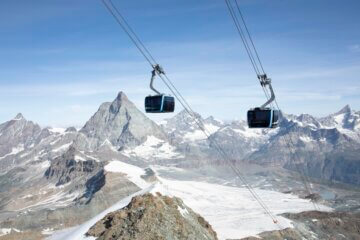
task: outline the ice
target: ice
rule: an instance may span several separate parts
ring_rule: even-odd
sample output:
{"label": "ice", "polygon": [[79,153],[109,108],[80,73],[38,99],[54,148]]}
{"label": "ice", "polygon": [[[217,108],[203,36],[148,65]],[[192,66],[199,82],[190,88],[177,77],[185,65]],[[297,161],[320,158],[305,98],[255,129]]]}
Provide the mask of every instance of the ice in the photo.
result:
{"label": "ice", "polygon": [[[314,210],[313,205],[309,200],[301,199],[294,195],[272,191],[256,189],[255,190],[272,212],[277,218],[278,224],[273,223],[272,219],[268,216],[260,206],[253,198],[246,188],[242,187],[232,187],[204,182],[171,180],[158,177],[160,182],[149,186],[138,192],[120,201],[116,204],[87,222],[77,227],[56,233],[49,239],[54,240],[64,239],[73,240],[91,239],[83,237],[89,228],[102,218],[108,213],[125,207],[130,201],[133,196],[143,194],[149,192],[154,193],[159,192],[165,195],[176,196],[182,199],[186,205],[205,218],[213,227],[220,239],[236,239],[251,236],[255,236],[264,231],[270,231],[292,227],[291,221],[278,215],[287,212],[297,213],[308,210]],[[123,171],[127,173],[129,177],[135,181],[139,180],[139,175],[143,173],[142,169],[117,161],[113,161],[105,167],[111,171]],[[324,206],[319,206],[320,210],[325,211],[330,211],[331,209]],[[183,214],[186,214],[185,209],[178,210]]]}

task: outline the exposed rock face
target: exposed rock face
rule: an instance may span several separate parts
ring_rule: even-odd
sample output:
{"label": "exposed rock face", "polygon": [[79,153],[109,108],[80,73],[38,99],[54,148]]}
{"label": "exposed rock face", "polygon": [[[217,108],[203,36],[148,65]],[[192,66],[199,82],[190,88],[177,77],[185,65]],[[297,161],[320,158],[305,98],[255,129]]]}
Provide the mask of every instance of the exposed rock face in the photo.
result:
{"label": "exposed rock face", "polygon": [[[22,114],[18,113],[15,118],[11,120],[0,125],[0,171],[5,170],[9,168],[11,164],[15,164],[15,160],[13,156],[29,148],[40,140],[39,139],[44,136],[40,136],[42,132],[40,126],[32,122],[25,119]],[[44,132],[43,133],[45,135],[49,135]]]}
{"label": "exposed rock face", "polygon": [[302,240],[304,239],[302,235],[300,234],[295,230],[291,228],[287,228],[282,230],[276,231],[271,231],[262,233],[258,235],[260,237],[248,237],[240,239],[241,240],[259,240],[259,238],[265,240],[285,240],[283,239],[290,240]]}
{"label": "exposed rock face", "polygon": [[[279,231],[264,232],[258,235],[265,240],[281,240],[286,239],[291,240],[314,239],[323,239],[340,240],[344,239],[355,240],[360,239],[360,214],[355,214],[340,212],[325,212],[312,211],[308,212],[304,212],[296,214],[285,214],[286,217],[293,220],[295,225],[294,229],[289,228]],[[259,238],[253,237],[246,238],[241,239],[243,240],[256,240]]]}
{"label": "exposed rock face", "polygon": [[67,183],[79,177],[83,177],[87,174],[94,175],[99,171],[101,171],[104,164],[91,159],[85,160],[86,159],[77,160],[76,155],[76,150],[74,147],[70,147],[68,151],[64,154],[53,161],[48,169],[46,170],[45,175],[48,179],[56,179],[56,185],[62,185]]}
{"label": "exposed rock face", "polygon": [[99,162],[93,159],[89,159],[83,158],[76,154],[80,154],[74,147],[70,147],[68,151],[61,156],[55,159],[45,173],[45,177],[49,180],[55,181],[55,186],[60,186],[69,183],[73,183],[72,191],[80,189],[85,189],[85,192],[79,197],[75,201],[79,203],[89,203],[93,195],[102,188],[105,184],[105,176],[103,168],[105,163]]}
{"label": "exposed rock face", "polygon": [[276,131],[271,131],[258,129],[249,131],[246,121],[233,121],[220,129],[214,133],[211,137],[225,150],[225,152],[235,160],[240,161],[247,158],[249,154],[253,153],[253,152],[258,150],[261,146],[265,144],[270,137]]}
{"label": "exposed rock face", "polygon": [[157,196],[150,194],[134,197],[127,207],[121,210],[109,214],[96,224],[88,231],[87,235],[96,237],[99,240],[121,239],[126,240],[151,240],[155,239],[172,240],[188,240],[217,239],[217,235],[209,224],[199,215],[193,212],[190,208],[186,207],[180,199],[176,197],[172,198],[165,196],[161,196],[158,192]]}
{"label": "exposed rock face", "polygon": [[80,147],[89,150],[96,149],[109,142],[118,149],[120,149],[126,146],[135,146],[145,141],[147,137],[152,135],[160,139],[164,139],[167,137],[160,127],[138,110],[134,104],[130,102],[124,93],[120,92],[115,100],[111,103],[103,103],[98,110],[85,125],[80,131],[83,134],[89,139],[85,142],[80,140],[75,143]]}

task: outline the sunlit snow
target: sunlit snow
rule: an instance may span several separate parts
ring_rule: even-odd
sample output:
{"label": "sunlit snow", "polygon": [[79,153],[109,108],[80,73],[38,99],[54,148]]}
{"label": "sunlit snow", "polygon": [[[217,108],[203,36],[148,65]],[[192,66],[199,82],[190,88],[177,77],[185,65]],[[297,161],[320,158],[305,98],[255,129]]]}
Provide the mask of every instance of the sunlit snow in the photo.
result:
{"label": "sunlit snow", "polygon": [[[90,227],[103,218],[107,213],[115,211],[124,207],[128,204],[133,196],[149,192],[154,193],[159,192],[165,195],[180,197],[186,205],[204,217],[213,227],[217,233],[220,239],[234,239],[249,236],[254,236],[264,231],[268,231],[282,229],[292,226],[291,221],[278,215],[287,212],[292,212],[294,213],[309,210],[314,210],[313,204],[309,200],[301,199],[294,195],[265,190],[256,189],[257,194],[259,195],[268,207],[277,217],[279,224],[274,224],[271,218],[265,214],[263,210],[260,206],[253,198],[246,188],[232,187],[204,182],[186,181],[171,180],[159,177],[159,183],[150,185],[142,180],[140,176],[144,174],[144,170],[135,166],[118,161],[112,161],[105,167],[106,171],[121,172],[126,172],[130,180],[132,180],[144,189],[120,201],[111,207],[85,223],[77,227],[57,232],[49,239],[53,240],[68,239],[68,240],[95,239],[93,238],[86,238],[84,235]],[[329,211],[332,209],[322,206],[318,207],[324,211]]]}
{"label": "sunlit snow", "polygon": [[180,158],[183,156],[177,152],[175,147],[169,144],[169,143],[157,138],[154,136],[148,136],[145,142],[142,144],[133,148],[124,150],[123,154],[127,156],[134,156],[146,159],[159,158],[167,159],[176,158]]}
{"label": "sunlit snow", "polygon": [[1,157],[0,158],[1,159],[7,158],[6,157],[11,155],[15,155],[23,151],[24,151],[24,146],[25,145],[21,144],[16,147],[12,148],[12,151],[9,153]]}
{"label": "sunlit snow", "polygon": [[132,165],[119,161],[113,160],[115,161],[112,161],[104,167],[105,171],[110,172],[114,172],[126,174],[129,180],[131,181],[141,188],[145,188],[149,185],[145,180],[140,177],[143,175],[145,175],[145,171],[141,168]]}

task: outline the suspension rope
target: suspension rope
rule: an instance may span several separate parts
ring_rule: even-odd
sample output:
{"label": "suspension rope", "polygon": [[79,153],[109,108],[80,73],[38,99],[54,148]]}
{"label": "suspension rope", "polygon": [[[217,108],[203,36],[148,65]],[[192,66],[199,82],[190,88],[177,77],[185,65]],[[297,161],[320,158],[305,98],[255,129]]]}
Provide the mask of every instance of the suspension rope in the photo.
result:
{"label": "suspension rope", "polygon": [[[149,57],[146,53],[147,51],[141,47],[142,45],[140,40],[140,42],[136,41],[136,37],[131,34],[131,30],[130,30],[126,28],[126,24],[124,25],[121,20],[115,13],[111,7],[112,6],[116,7],[112,3],[111,0],[107,0],[111,3],[110,5],[111,5],[110,7],[106,1],[106,0],[101,0],[104,5],[117,22],[123,30],[128,36],[134,44],[144,57],[151,66],[155,65],[154,64],[150,59],[152,59],[151,53]],[[117,12],[119,12],[118,10]]]}
{"label": "suspension rope", "polygon": [[[240,35],[242,41],[248,54],[252,64],[257,69],[261,68],[263,74],[265,74],[264,68],[261,60],[260,59],[259,55],[254,43],[239,5],[238,0],[234,0],[235,2],[238,13],[241,19],[247,34],[247,38],[244,34],[241,27],[237,17],[234,13],[233,5],[229,1],[231,0],[225,0],[226,3],[235,25]],[[312,193],[311,184],[309,184],[310,181],[307,175],[306,177],[304,165],[300,170],[299,165],[292,161],[293,165],[295,166],[297,170],[300,174],[301,180],[302,181],[306,191],[311,195]],[[284,135],[286,146],[288,147],[291,159],[292,153],[298,159],[299,163],[301,159],[297,151],[293,150],[295,145],[290,136]],[[280,110],[277,100],[275,98],[275,104],[271,103],[271,107],[277,109],[279,112]],[[266,98],[269,99],[269,94],[267,89],[265,86],[261,85],[265,94]],[[249,45],[245,39],[249,39],[252,47],[252,51],[249,47]],[[315,209],[319,209],[316,202],[312,201],[314,205]],[[257,61],[256,63],[254,55],[256,56]],[[258,77],[260,75],[255,71]],[[256,65],[259,64],[259,66]]]}
{"label": "suspension rope", "polygon": [[[297,151],[293,150],[295,145],[291,137],[284,134],[285,142],[289,150],[291,162],[296,168],[300,175],[300,178],[305,188],[310,197],[313,193],[309,178],[308,177],[305,173],[305,166],[301,164],[302,168],[293,160],[291,155],[294,154],[300,164],[300,162],[301,159]],[[320,208],[318,205],[315,201],[312,201],[315,210],[320,210]],[[278,110],[280,109],[278,103],[276,99],[275,100],[275,104]],[[292,145],[293,147],[289,146]],[[281,116],[282,118],[284,117],[282,116]]]}
{"label": "suspension rope", "polygon": [[[279,224],[276,218],[271,212],[267,206],[256,192],[247,181],[241,171],[237,168],[235,164],[236,160],[233,159],[229,157],[229,156],[222,148],[215,139],[211,138],[210,135],[211,135],[206,128],[202,120],[196,116],[192,110],[187,108],[186,105],[190,105],[188,103],[184,103],[182,100],[170,86],[163,77],[163,76],[160,75],[160,77],[169,89],[180,103],[188,114],[194,119],[199,128],[204,134],[207,138],[207,139],[210,143],[210,146],[213,146],[223,159],[229,163],[229,165],[234,172],[243,183],[253,197],[259,204],[264,210],[266,214],[270,216],[274,223]],[[279,227],[281,229],[282,229],[280,225]]]}
{"label": "suspension rope", "polygon": [[113,3],[112,0],[108,0],[115,11],[120,17],[123,22],[124,22],[126,26],[133,35],[134,37],[139,43],[148,55],[150,58],[154,63],[156,65],[157,63],[153,56],[152,55],[140,39],[129,24],[128,23],[127,21],[120,12],[117,8]]}
{"label": "suspension rope", "polygon": [[[246,51],[251,63],[260,83],[259,75],[265,74],[264,69],[261,62],[258,54],[257,53],[255,46],[253,42],[249,31],[245,23],[243,16],[242,16],[241,12],[239,12],[247,33],[247,38],[246,36],[242,28],[233,6],[229,0],[225,0],[225,2],[228,8],[231,17],[236,27],[238,33],[244,45]],[[250,47],[248,41],[248,37],[249,38],[260,65],[262,72],[259,69],[259,67],[255,59],[253,52]],[[267,90],[266,87],[261,84],[261,86],[265,95],[267,100],[269,100],[270,99],[270,95]],[[240,11],[240,9],[238,5],[237,6],[238,11]],[[271,106],[273,109],[273,105],[271,102]]]}
{"label": "suspension rope", "polygon": [[[158,74],[164,83],[180,103],[188,114],[192,117],[200,129],[205,135],[211,146],[215,147],[215,149],[223,159],[229,163],[229,165],[234,172],[243,183],[248,190],[252,196],[259,204],[264,210],[267,215],[279,226],[279,229],[282,229],[279,223],[276,218],[271,212],[267,206],[256,192],[247,181],[240,170],[236,167],[235,160],[231,159],[225,151],[221,147],[216,140],[210,137],[210,134],[206,128],[202,120],[198,118],[192,109],[189,104],[177,89],[171,81],[166,74]],[[131,36],[130,31],[125,28],[120,20],[106,3],[105,0],[102,1],[106,7],[117,21],[122,28],[130,38],[142,54],[150,64],[152,67],[153,65],[150,59],[154,59],[147,49],[147,51],[141,49],[141,44],[136,42],[136,37]],[[147,52],[151,57],[146,56],[145,52]],[[113,5],[114,9],[117,8]]]}
{"label": "suspension rope", "polygon": [[256,74],[256,75],[260,75],[260,72],[257,65],[250,48],[244,35],[244,33],[242,29],[238,19],[236,15],[232,4],[227,0],[225,0],[225,2],[228,8],[230,14],[237,29],[239,36],[240,36],[245,48],[252,65]]}
{"label": "suspension rope", "polygon": [[257,58],[263,73],[264,74],[265,74],[265,70],[264,69],[258,53],[254,43],[252,39],[251,35],[248,29],[246,22],[240,9],[240,7],[238,3],[238,0],[235,0],[235,1],[237,8],[238,11],[243,23],[245,27],[246,31],[251,43]]}

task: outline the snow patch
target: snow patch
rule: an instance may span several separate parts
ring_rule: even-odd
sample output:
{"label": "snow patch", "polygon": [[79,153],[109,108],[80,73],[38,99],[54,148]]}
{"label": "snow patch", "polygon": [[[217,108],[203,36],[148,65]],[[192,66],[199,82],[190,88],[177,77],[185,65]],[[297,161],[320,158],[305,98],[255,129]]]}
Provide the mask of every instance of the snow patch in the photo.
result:
{"label": "snow patch", "polygon": [[344,120],[345,114],[340,114],[335,116],[334,115],[334,119],[337,124],[342,124]]}
{"label": "snow patch", "polygon": [[160,139],[159,139],[154,136],[148,136],[145,142],[142,144],[132,149],[124,149],[123,154],[130,157],[131,156],[135,156],[140,157],[145,159],[156,158],[168,159],[175,158],[180,158],[183,156],[182,155],[176,152],[176,148],[168,143]]}
{"label": "snow patch", "polygon": [[242,135],[243,136],[247,138],[255,138],[264,137],[264,136],[261,131],[262,130],[256,129],[252,129],[246,128],[245,130],[239,129],[231,129],[235,132]]}
{"label": "snow patch", "polygon": [[40,232],[44,235],[50,235],[54,233],[54,229],[52,228],[46,228],[42,230],[44,231]]}
{"label": "snow patch", "polygon": [[308,136],[301,136],[299,137],[301,141],[306,142],[311,142],[315,141]]}
{"label": "snow patch", "polygon": [[55,133],[64,134],[66,130],[65,128],[51,128],[47,129],[52,133]]}
{"label": "snow patch", "polygon": [[110,172],[122,173],[126,174],[129,180],[138,186],[143,189],[144,188],[148,187],[150,185],[145,180],[140,177],[145,174],[145,170],[139,167],[122,162],[117,160],[113,160],[108,164],[104,167],[105,171]]}
{"label": "snow patch", "polygon": [[41,168],[43,169],[51,167],[50,166],[50,162],[51,161],[47,160],[41,163]]}
{"label": "snow patch", "polygon": [[66,150],[69,148],[72,143],[73,142],[69,142],[71,143],[65,144],[57,148],[52,150],[52,152],[57,152],[61,151]]}
{"label": "snow patch", "polygon": [[118,151],[111,142],[107,139],[103,140],[105,141],[99,146],[101,147],[105,146],[105,145],[109,147],[110,149],[111,150],[115,152],[119,152]]}
{"label": "snow patch", "polygon": [[187,208],[183,207],[185,208],[183,208],[179,206],[178,205],[178,210],[183,217],[184,217],[190,213],[188,211]]}
{"label": "snow patch", "polygon": [[217,126],[212,124],[205,124],[205,128],[207,131],[208,132],[211,134],[212,134],[219,130],[221,128]]}
{"label": "snow patch", "polygon": [[183,138],[185,142],[186,141],[190,141],[195,142],[193,141],[205,140],[207,139],[206,135],[200,130],[194,130],[196,131],[186,133]]}
{"label": "snow patch", "polygon": [[12,151],[9,153],[1,157],[0,158],[1,159],[7,158],[6,157],[11,155],[15,155],[23,151],[24,151],[24,146],[25,145],[21,144],[16,147],[12,148]]}
{"label": "snow patch", "polygon": [[21,231],[15,228],[0,228],[0,236],[4,236],[10,234],[12,231],[16,232],[20,233],[18,232],[22,232]]}
{"label": "snow patch", "polygon": [[[301,199],[294,195],[286,194],[273,191],[255,189],[258,195],[262,196],[262,199],[279,221],[279,225],[274,224],[272,220],[254,200],[252,196],[245,187],[241,188],[220,185],[203,182],[170,180],[161,178],[161,183],[154,184],[120,201],[111,207],[82,225],[56,233],[49,239],[54,240],[66,239],[71,240],[83,240],[88,239],[84,235],[94,224],[103,218],[106,214],[120,209],[128,205],[133,196],[140,195],[148,192],[153,193],[159,192],[165,195],[176,196],[182,199],[186,205],[205,218],[211,224],[221,240],[228,239],[237,239],[249,236],[255,236],[260,233],[266,231],[278,230],[280,225],[282,228],[293,227],[290,220],[278,215],[287,212],[291,212],[296,213],[308,210],[313,210],[313,205],[309,200]],[[131,171],[139,171],[137,167],[131,166],[127,166]],[[319,206],[322,211],[330,211],[331,209],[324,206]],[[106,167],[116,169],[116,167],[111,165]],[[186,214],[185,210],[179,209],[184,214]],[[138,176],[138,172],[134,175]]]}
{"label": "snow patch", "polygon": [[77,162],[81,161],[85,161],[87,160],[82,157],[78,155],[75,155],[74,160]]}

